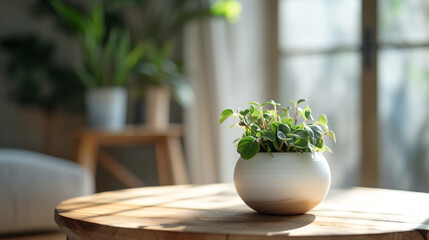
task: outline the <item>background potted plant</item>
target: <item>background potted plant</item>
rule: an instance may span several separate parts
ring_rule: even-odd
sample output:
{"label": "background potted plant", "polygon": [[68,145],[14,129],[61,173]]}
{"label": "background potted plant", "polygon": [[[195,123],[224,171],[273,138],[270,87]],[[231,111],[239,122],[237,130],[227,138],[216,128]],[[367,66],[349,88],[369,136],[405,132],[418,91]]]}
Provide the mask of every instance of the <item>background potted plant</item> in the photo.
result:
{"label": "background potted plant", "polygon": [[[316,206],[325,198],[330,186],[330,170],[326,160],[322,154],[323,151],[331,151],[325,144],[325,137],[330,136],[335,142],[335,134],[329,129],[326,115],[320,115],[317,121],[313,121],[311,110],[308,105],[301,109],[298,105],[307,100],[303,99],[296,102],[289,101],[293,106],[281,109],[280,104],[273,101],[262,104],[251,102],[249,108],[235,113],[230,108],[222,111],[219,123],[220,124],[230,117],[235,117],[240,121],[232,126],[238,126],[244,130],[243,136],[237,139],[237,150],[241,156],[236,165],[234,173],[234,182],[238,193],[247,205],[258,212],[266,214],[286,215],[301,214],[310,210]],[[266,105],[271,105],[272,109],[263,110]]]}
{"label": "background potted plant", "polygon": [[193,101],[193,92],[186,76],[183,71],[183,57],[181,45],[184,28],[190,22],[197,19],[215,17],[220,17],[232,22],[236,21],[240,15],[241,7],[240,3],[236,0],[218,0],[211,4],[204,4],[198,0],[172,0],[168,1],[150,0],[131,0],[127,1],[109,0],[105,2],[107,8],[110,12],[114,12],[129,25],[133,32],[133,38],[140,42],[144,43],[147,50],[140,63],[137,69],[138,76],[138,84],[143,91],[146,99],[145,110],[146,123],[153,127],[164,128],[169,124],[170,98],[177,102],[181,107],[185,107]]}
{"label": "background potted plant", "polygon": [[62,19],[79,34],[81,41],[84,59],[82,64],[75,69],[80,79],[88,89],[86,96],[86,107],[91,126],[99,128],[114,130],[120,130],[125,124],[126,116],[127,92],[124,86],[127,82],[134,68],[143,56],[144,48],[142,44],[132,45],[129,32],[115,27],[110,28],[106,28],[103,5],[95,4],[87,15],[57,0],[53,0],[51,3],[53,7]]}

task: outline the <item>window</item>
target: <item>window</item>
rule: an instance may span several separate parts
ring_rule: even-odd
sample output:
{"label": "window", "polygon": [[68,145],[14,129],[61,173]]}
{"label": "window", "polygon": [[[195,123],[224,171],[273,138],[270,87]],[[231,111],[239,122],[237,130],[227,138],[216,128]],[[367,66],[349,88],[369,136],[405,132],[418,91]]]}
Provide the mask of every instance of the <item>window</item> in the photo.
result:
{"label": "window", "polygon": [[281,102],[302,97],[310,98],[309,104],[317,111],[325,113],[330,117],[330,127],[336,131],[338,143],[326,143],[333,148],[334,154],[330,156],[333,175],[333,185],[339,186],[360,184],[404,189],[423,190],[429,186],[429,179],[425,173],[429,171],[429,152],[425,146],[429,146],[429,101],[429,2],[422,0],[409,1],[405,0],[341,0],[279,0],[278,4],[279,94]]}

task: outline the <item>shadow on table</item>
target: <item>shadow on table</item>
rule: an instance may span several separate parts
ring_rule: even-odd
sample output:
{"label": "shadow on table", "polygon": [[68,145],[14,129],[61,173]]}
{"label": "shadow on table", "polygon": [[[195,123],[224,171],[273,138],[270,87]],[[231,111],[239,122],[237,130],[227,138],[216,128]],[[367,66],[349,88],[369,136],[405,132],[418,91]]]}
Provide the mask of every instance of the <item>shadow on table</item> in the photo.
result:
{"label": "shadow on table", "polygon": [[[222,212],[219,216],[215,217],[211,216],[209,219],[203,215],[193,215],[191,220],[182,221],[174,223],[162,224],[159,227],[165,230],[170,231],[180,230],[186,232],[200,232],[216,234],[241,234],[246,235],[250,234],[273,235],[288,235],[288,232],[295,229],[301,228],[312,223],[316,219],[315,215],[309,213],[300,215],[288,216],[263,215],[255,212],[249,209],[249,212]],[[139,229],[144,229],[148,226],[140,226]]]}

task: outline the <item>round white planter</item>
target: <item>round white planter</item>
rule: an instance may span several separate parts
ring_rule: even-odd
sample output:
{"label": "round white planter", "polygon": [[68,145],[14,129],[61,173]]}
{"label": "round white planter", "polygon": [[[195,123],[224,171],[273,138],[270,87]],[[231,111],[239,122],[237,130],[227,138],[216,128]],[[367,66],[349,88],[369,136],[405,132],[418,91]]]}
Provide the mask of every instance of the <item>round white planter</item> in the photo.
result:
{"label": "round white planter", "polygon": [[101,88],[97,88],[91,89],[86,93],[86,109],[90,124],[91,127],[101,129],[111,130],[115,131],[123,129],[125,125],[126,116],[127,100],[127,90],[123,87],[105,87]]}
{"label": "round white planter", "polygon": [[259,153],[254,157],[249,160],[239,159],[236,165],[234,173],[234,181],[237,192],[245,203],[257,212],[265,214],[284,215],[289,215],[302,214],[312,209],[320,203],[325,197],[329,189],[331,178],[330,170],[326,160],[321,153],[316,153],[314,156],[310,153],[277,153],[272,153],[273,157],[266,153]]}

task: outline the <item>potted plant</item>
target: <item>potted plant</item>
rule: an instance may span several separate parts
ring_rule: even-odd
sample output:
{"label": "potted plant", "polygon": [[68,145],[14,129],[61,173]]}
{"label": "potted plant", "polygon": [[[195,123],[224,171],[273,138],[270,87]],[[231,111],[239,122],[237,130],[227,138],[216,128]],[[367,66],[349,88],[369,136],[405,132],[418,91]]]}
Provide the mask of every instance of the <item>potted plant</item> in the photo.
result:
{"label": "potted plant", "polygon": [[160,128],[164,128],[169,125],[170,100],[171,98],[175,101],[182,107],[188,106],[193,100],[193,92],[186,76],[183,71],[183,62],[181,58],[181,48],[176,47],[181,43],[184,29],[187,24],[192,21],[198,19],[214,17],[220,17],[225,19],[230,22],[236,21],[240,15],[241,5],[239,1],[235,0],[216,0],[209,4],[203,3],[197,0],[172,0],[168,1],[150,0],[136,0],[126,1],[108,0],[105,7],[111,12],[120,12],[133,31],[133,37],[138,40],[145,43],[146,52],[137,68],[138,78],[138,83],[141,88],[146,100],[145,108],[145,118],[147,124],[153,127]]}
{"label": "potted plant", "polygon": [[77,67],[76,71],[80,79],[88,89],[85,100],[87,112],[92,127],[101,128],[112,130],[121,130],[125,124],[127,100],[127,92],[124,86],[129,79],[129,76],[142,57],[144,52],[144,48],[142,44],[132,46],[129,32],[115,27],[106,30],[103,7],[99,4],[94,5],[91,11],[87,16],[57,0],[52,0],[51,4],[63,20],[71,26],[80,36],[84,59],[83,64]]}
{"label": "potted plant", "polygon": [[[237,149],[241,156],[236,165],[234,173],[234,181],[236,189],[239,195],[248,206],[260,213],[266,214],[287,215],[302,214],[312,209],[324,199],[330,186],[330,170],[326,160],[322,154],[325,150],[331,152],[324,142],[326,136],[330,136],[335,142],[335,133],[329,129],[326,115],[320,115],[317,121],[314,121],[308,104],[303,109],[298,106],[306,100],[302,99],[296,102],[288,101],[293,105],[283,109],[280,104],[273,101],[262,104],[251,102],[249,108],[241,111],[234,112],[230,109],[224,110],[221,114],[219,124],[231,117],[238,118],[238,124],[233,124],[245,130],[241,138],[236,139]],[[263,110],[266,105],[271,105],[272,109]]]}

